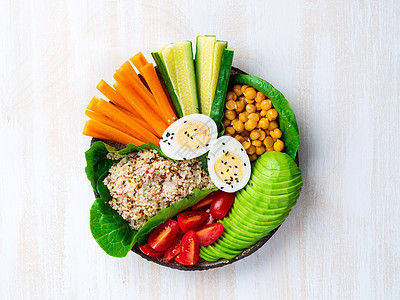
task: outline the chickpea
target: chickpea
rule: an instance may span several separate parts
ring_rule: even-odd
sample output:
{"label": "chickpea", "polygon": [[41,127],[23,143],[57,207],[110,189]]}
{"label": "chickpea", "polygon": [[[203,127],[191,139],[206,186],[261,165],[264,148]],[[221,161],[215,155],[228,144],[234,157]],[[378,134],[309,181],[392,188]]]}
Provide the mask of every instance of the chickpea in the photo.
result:
{"label": "chickpea", "polygon": [[266,138],[266,132],[264,130],[260,130],[260,135],[259,140],[262,141]]}
{"label": "chickpea", "polygon": [[233,110],[237,108],[236,102],[233,100],[229,100],[225,103],[225,107],[229,110]]}
{"label": "chickpea", "polygon": [[264,144],[267,148],[271,148],[272,147],[274,143],[272,137],[268,136],[264,139],[263,144],[264,142]]}
{"label": "chickpea", "polygon": [[226,94],[226,98],[227,102],[229,100],[234,100],[234,102],[237,98],[237,95],[233,92],[229,92]]}
{"label": "chickpea", "polygon": [[242,145],[246,151],[247,150],[249,149],[251,145],[250,141],[246,140],[247,141],[242,142]]}
{"label": "chickpea", "polygon": [[266,151],[265,147],[261,146],[257,146],[259,147],[256,147],[256,153],[257,155],[261,155]]}
{"label": "chickpea", "polygon": [[241,96],[242,95],[241,86],[239,85],[234,85],[233,87],[233,91],[237,96]]}
{"label": "chickpea", "polygon": [[245,102],[249,104],[250,104],[254,103],[254,99],[248,99],[246,98]]}
{"label": "chickpea", "polygon": [[250,161],[254,161],[258,158],[257,154],[253,154],[249,156]]}
{"label": "chickpea", "polygon": [[265,101],[265,95],[263,93],[259,92],[258,91],[255,99],[255,100],[258,104],[259,103],[263,101],[264,99]]}
{"label": "chickpea", "polygon": [[279,140],[278,140],[274,143],[273,148],[274,150],[280,152],[284,149],[284,145],[283,141]]}
{"label": "chickpea", "polygon": [[253,119],[249,119],[249,120],[245,122],[245,129],[248,131],[250,131],[256,128],[257,124],[257,122]]}
{"label": "chickpea", "polygon": [[259,120],[259,115],[256,113],[252,113],[248,115],[248,119],[254,119],[257,123]]}
{"label": "chickpea", "polygon": [[262,110],[269,110],[272,106],[272,104],[270,100],[264,100],[261,102],[261,106]]}
{"label": "chickpea", "polygon": [[269,123],[268,119],[264,118],[261,118],[258,123],[258,127],[265,130],[266,129],[269,127]]}
{"label": "chickpea", "polygon": [[239,134],[244,137],[248,137],[250,133],[249,131],[245,130]]}
{"label": "chickpea", "polygon": [[258,102],[255,103],[256,109],[257,111],[261,111],[261,104]]}
{"label": "chickpea", "polygon": [[272,138],[276,138],[279,139],[282,135],[282,131],[278,128],[276,128],[272,131],[270,131],[270,134]]}
{"label": "chickpea", "polygon": [[235,134],[235,129],[232,127],[228,127],[225,129],[225,133],[229,135],[231,135]]}
{"label": "chickpea", "polygon": [[267,112],[267,116],[270,122],[271,121],[272,121],[276,119],[278,115],[278,111],[277,113],[276,109],[269,109]]}
{"label": "chickpea", "polygon": [[245,141],[244,137],[240,136],[242,135],[237,134],[237,136],[236,134],[234,138],[240,142],[241,143],[243,143]]}
{"label": "chickpea", "polygon": [[272,147],[267,147],[266,150],[267,152],[272,151],[274,151],[274,148]]}
{"label": "chickpea", "polygon": [[260,116],[264,117],[265,116],[267,115],[267,111],[265,110],[261,110],[260,112]]}
{"label": "chickpea", "polygon": [[257,140],[260,136],[260,131],[259,129],[255,129],[253,130],[252,130],[250,134],[250,138],[253,140]]}
{"label": "chickpea", "polygon": [[239,120],[243,122],[246,122],[248,120],[249,114],[246,110],[245,112],[240,113],[239,116]]}
{"label": "chickpea", "polygon": [[236,115],[235,111],[231,110],[226,110],[225,113],[225,118],[229,120],[231,120],[235,119]]}
{"label": "chickpea", "polygon": [[256,150],[256,147],[254,145],[250,145],[250,147],[246,150],[249,155],[255,154]]}
{"label": "chickpea", "polygon": [[230,125],[231,127],[237,120],[238,122],[238,118],[234,118],[236,119],[231,120]]}
{"label": "chickpea", "polygon": [[230,126],[231,120],[224,118],[223,118],[222,122],[224,126],[225,127],[226,127]]}
{"label": "chickpea", "polygon": [[246,110],[248,113],[252,113],[256,112],[256,106],[253,104],[247,104],[246,106]]}
{"label": "chickpea", "polygon": [[257,147],[255,148],[262,146],[262,141],[260,140],[254,140],[250,143],[255,146]]}
{"label": "chickpea", "polygon": [[278,123],[276,121],[273,121],[269,122],[268,130],[271,130],[269,131],[276,129],[274,128],[278,128]]}
{"label": "chickpea", "polygon": [[241,87],[241,91],[243,94],[248,87],[248,85],[244,85]]}
{"label": "chickpea", "polygon": [[238,100],[243,101],[247,100],[246,99],[244,96],[240,96]]}
{"label": "chickpea", "polygon": [[251,100],[255,99],[255,98],[257,94],[256,90],[254,88],[250,87],[249,87],[245,90],[244,94],[246,98]]}
{"label": "chickpea", "polygon": [[236,102],[236,112],[239,113],[243,111],[245,107],[246,103],[245,101],[239,100],[237,101]]}
{"label": "chickpea", "polygon": [[245,127],[242,121],[238,120],[232,124],[232,126],[236,131],[236,132],[240,133],[240,132],[244,131]]}

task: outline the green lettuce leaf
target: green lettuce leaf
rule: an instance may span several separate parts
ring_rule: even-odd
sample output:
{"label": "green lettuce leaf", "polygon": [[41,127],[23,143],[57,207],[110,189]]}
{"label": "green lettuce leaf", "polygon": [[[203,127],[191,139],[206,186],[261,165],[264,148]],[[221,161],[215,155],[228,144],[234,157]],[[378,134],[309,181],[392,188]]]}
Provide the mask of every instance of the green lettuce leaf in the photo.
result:
{"label": "green lettuce leaf", "polygon": [[295,116],[288,102],[282,94],[282,93],[277,90],[268,82],[253,75],[241,74],[239,75],[232,75],[230,79],[230,85],[239,84],[246,84],[255,88],[260,91],[270,99],[274,107],[279,113],[278,119],[279,126],[283,134],[281,138],[285,144],[284,152],[295,159],[299,145],[299,132]]}
{"label": "green lettuce leaf", "polygon": [[145,224],[137,233],[133,241],[134,245],[137,241],[140,246],[146,244],[148,237],[154,228],[166,221],[171,219],[179,213],[189,208],[204,198],[209,194],[217,189],[210,190],[208,189],[203,190],[195,189],[194,194],[186,198],[184,198],[173,204],[170,207],[162,209],[153,217],[148,221]]}
{"label": "green lettuce leaf", "polygon": [[90,229],[93,236],[102,249],[109,255],[115,257],[125,257],[133,246],[134,237],[136,233],[124,219],[108,204],[108,200],[97,198],[93,204],[90,211]]}

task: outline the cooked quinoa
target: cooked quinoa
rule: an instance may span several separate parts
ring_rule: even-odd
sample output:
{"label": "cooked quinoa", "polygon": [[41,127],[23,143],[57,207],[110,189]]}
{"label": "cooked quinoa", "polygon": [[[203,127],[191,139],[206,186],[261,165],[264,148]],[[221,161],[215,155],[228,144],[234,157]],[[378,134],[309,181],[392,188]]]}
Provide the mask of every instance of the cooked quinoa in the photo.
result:
{"label": "cooked quinoa", "polygon": [[126,155],[122,155],[115,153],[108,153],[107,159],[118,160],[109,170],[109,174],[103,181],[108,188],[113,199],[109,201],[110,206],[118,212],[125,220],[129,222],[132,228],[136,230],[140,229],[143,225],[161,209],[169,206],[179,200],[193,194],[195,189],[211,189],[215,187],[210,178],[205,172],[197,159],[175,162],[162,157],[156,150],[146,150]]}

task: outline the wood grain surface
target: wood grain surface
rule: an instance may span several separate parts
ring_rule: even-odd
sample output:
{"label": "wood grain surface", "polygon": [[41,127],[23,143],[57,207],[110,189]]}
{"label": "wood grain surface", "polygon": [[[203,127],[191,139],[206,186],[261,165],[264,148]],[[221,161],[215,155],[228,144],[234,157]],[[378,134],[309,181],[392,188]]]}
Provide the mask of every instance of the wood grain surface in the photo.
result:
{"label": "wood grain surface", "polygon": [[[226,1],[39,1],[2,0],[0,14],[0,131],[2,136],[0,186],[0,299],[396,299],[400,299],[400,160],[399,155],[400,137],[400,2],[396,0],[308,0]],[[304,187],[298,204],[274,237],[255,254],[230,266],[205,272],[181,272],[152,264],[133,254],[123,259],[108,258],[91,236],[89,228],[89,210],[94,198],[84,172],[84,151],[88,148],[90,139],[80,135],[85,121],[84,109],[93,95],[99,95],[95,88],[101,78],[111,82],[113,71],[139,50],[146,54],[166,43],[188,39],[194,41],[199,34],[215,34],[235,49],[234,65],[269,81],[286,96],[296,114],[301,135],[300,148]]]}

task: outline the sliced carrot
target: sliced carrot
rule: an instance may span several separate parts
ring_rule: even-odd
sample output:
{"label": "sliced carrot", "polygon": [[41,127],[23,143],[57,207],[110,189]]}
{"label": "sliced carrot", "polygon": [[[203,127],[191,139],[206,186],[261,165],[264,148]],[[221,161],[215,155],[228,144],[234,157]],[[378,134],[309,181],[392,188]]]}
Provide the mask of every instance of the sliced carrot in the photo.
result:
{"label": "sliced carrot", "polygon": [[109,140],[118,142],[126,145],[130,143],[137,145],[143,144],[143,142],[118,130],[102,123],[98,122],[94,120],[88,120],[85,125],[83,132],[84,135],[86,135],[103,139],[107,139]]}
{"label": "sliced carrot", "polygon": [[137,70],[141,72],[140,69],[146,65],[148,64],[148,62],[144,56],[141,52],[139,52],[130,59],[131,61],[137,69]]}
{"label": "sliced carrot", "polygon": [[102,80],[98,83],[97,88],[98,90],[113,103],[128,110],[129,110],[133,109],[131,107],[123,97],[108,84],[103,80]]}
{"label": "sliced carrot", "polygon": [[136,122],[151,132],[159,138],[162,136],[158,136],[157,132],[155,131],[153,127],[152,127],[145,121],[143,119],[140,115],[137,116],[133,114],[129,111],[122,108],[119,108],[122,112],[129,116],[137,118],[135,119],[135,123]]}
{"label": "sliced carrot", "polygon": [[100,99],[101,98],[99,98],[95,96],[93,97],[92,98],[87,107],[88,110],[96,111],[97,105]]}
{"label": "sliced carrot", "polygon": [[135,109],[148,123],[156,131],[158,136],[161,136],[167,127],[168,125],[164,121],[164,120],[160,118],[148,104],[147,102],[140,98],[140,97],[135,90],[131,89],[122,83],[115,83],[114,87],[121,95],[130,102]]}
{"label": "sliced carrot", "polygon": [[86,110],[85,113],[88,117],[94,120],[109,126],[119,130],[129,135],[130,133],[128,129],[128,131],[122,126],[121,126],[105,115],[96,111]]}
{"label": "sliced carrot", "polygon": [[102,99],[96,104],[98,111],[102,113],[111,119],[120,126],[124,128],[124,132],[129,132],[131,136],[134,136],[146,143],[151,142],[155,144],[159,144],[159,139],[150,131],[136,122],[137,119],[132,116],[129,116],[125,114],[112,104]]}
{"label": "sliced carrot", "polygon": [[161,111],[168,124],[172,124],[177,119],[173,109],[163,88],[152,63],[148,63],[140,69],[141,74],[145,79],[150,88],[151,92],[152,92]]}

